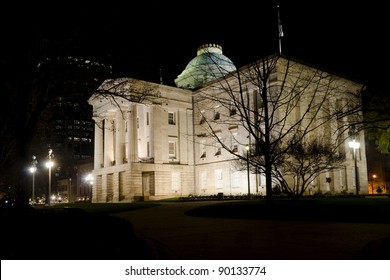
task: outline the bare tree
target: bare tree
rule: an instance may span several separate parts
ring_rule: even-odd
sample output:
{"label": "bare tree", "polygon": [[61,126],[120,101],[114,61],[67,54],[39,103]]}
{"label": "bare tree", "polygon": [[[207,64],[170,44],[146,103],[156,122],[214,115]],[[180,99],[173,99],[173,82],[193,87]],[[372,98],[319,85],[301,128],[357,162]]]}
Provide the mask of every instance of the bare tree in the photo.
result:
{"label": "bare tree", "polygon": [[[361,122],[361,104],[360,95],[363,87],[359,84],[280,55],[271,55],[253,63],[249,66],[238,70],[197,91],[194,99],[200,120],[199,125],[203,127],[203,135],[212,138],[222,147],[233,155],[232,160],[236,159],[240,162],[249,161],[252,172],[266,174],[266,199],[272,201],[272,187],[274,182],[282,183],[284,190],[292,195],[303,194],[310,178],[330,168],[330,164],[338,163],[340,158],[345,157],[345,139],[349,137],[349,124]],[[298,191],[290,176],[302,178]],[[316,161],[316,166],[310,171],[306,168]],[[303,158],[297,153],[303,149],[306,151]],[[299,163],[295,169],[290,164],[291,162]],[[245,149],[236,149],[249,147],[249,154],[245,154]],[[323,142],[313,141],[320,138]],[[332,152],[338,156],[333,156]]]}
{"label": "bare tree", "polygon": [[[345,155],[339,153],[337,146],[327,143],[320,138],[311,138],[311,139],[298,142],[292,141],[290,148],[286,153],[284,158],[279,166],[274,170],[276,183],[281,187],[281,191],[286,194],[295,199],[301,197],[311,186],[311,185],[318,175],[326,171],[340,168],[345,159]],[[293,181],[288,182],[285,177],[293,178]]]}
{"label": "bare tree", "polygon": [[158,85],[154,85],[151,83],[145,82],[141,80],[129,78],[119,78],[117,79],[107,79],[95,90],[93,95],[90,99],[103,99],[114,105],[119,108],[121,108],[121,102],[128,101],[133,103],[148,104],[157,104],[162,102],[161,95],[157,89]]}
{"label": "bare tree", "polygon": [[14,26],[14,28],[3,31],[4,42],[0,47],[0,90],[2,94],[0,128],[2,135],[0,139],[1,154],[0,171],[7,176],[1,176],[2,185],[8,189],[12,189],[19,197],[18,201],[25,205],[28,201],[25,169],[31,158],[31,142],[33,138],[42,113],[48,105],[61,95],[84,94],[88,97],[106,77],[110,77],[111,67],[82,53],[79,48],[83,41],[81,32],[76,23],[65,27],[61,21],[51,20],[49,25],[45,20],[45,15],[42,11],[39,3],[22,2],[18,7],[11,7],[5,18],[9,20],[8,24]]}
{"label": "bare tree", "polygon": [[[107,7],[101,9],[100,5],[81,5],[77,2],[71,1],[60,9],[56,6],[51,9],[46,4],[33,1],[24,1],[7,4],[7,12],[1,19],[3,42],[0,46],[0,90],[2,94],[2,101],[0,105],[0,173],[0,185],[11,188],[21,196],[20,201],[27,202],[27,192],[25,168],[31,158],[31,144],[43,111],[60,96],[79,95],[80,99],[86,100],[105,80],[113,77],[112,65],[116,63],[116,55],[120,56],[122,61],[130,56],[133,58],[131,65],[145,65],[145,57],[133,55],[129,49],[142,44],[134,40],[122,41],[123,29],[120,28],[126,20],[121,5],[110,4],[111,13],[107,15]],[[138,71],[138,67],[134,67],[133,72]],[[119,44],[116,39],[121,40]]]}

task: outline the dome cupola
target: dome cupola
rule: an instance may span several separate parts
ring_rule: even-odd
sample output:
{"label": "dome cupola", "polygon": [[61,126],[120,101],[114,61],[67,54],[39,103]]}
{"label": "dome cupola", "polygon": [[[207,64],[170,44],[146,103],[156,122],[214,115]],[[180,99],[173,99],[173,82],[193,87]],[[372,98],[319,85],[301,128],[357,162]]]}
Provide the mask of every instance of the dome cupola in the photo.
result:
{"label": "dome cupola", "polygon": [[182,73],[175,79],[175,83],[177,87],[188,89],[196,89],[202,86],[207,83],[217,79],[231,72],[236,70],[236,68],[232,61],[224,55],[223,55],[221,46],[217,44],[206,44],[199,47],[197,51],[197,56],[190,61]]}

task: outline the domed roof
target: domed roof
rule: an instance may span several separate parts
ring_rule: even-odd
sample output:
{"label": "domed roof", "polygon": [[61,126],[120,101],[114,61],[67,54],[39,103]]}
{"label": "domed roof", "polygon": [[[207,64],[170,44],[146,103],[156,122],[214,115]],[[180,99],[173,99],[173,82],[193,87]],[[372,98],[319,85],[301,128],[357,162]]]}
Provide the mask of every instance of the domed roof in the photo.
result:
{"label": "domed roof", "polygon": [[197,56],[190,61],[183,72],[175,79],[175,83],[178,87],[188,89],[195,89],[200,87],[205,84],[221,77],[231,72],[236,70],[236,68],[232,61],[224,55],[222,53],[222,47],[216,44],[206,44],[199,47],[197,51]]}

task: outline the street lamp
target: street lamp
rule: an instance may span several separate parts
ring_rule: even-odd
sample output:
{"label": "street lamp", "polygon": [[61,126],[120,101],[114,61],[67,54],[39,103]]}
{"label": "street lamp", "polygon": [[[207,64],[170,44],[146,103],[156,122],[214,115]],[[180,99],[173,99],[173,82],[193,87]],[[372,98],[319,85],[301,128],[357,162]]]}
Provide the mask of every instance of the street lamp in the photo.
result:
{"label": "street lamp", "polygon": [[71,190],[72,182],[72,178],[69,178],[68,189],[68,203],[72,202],[71,201]]}
{"label": "street lamp", "polygon": [[377,177],[376,173],[375,175],[374,173],[372,176],[372,194],[374,194],[374,184],[375,180]]}
{"label": "street lamp", "polygon": [[360,143],[353,139],[353,140],[349,142],[349,147],[353,149],[354,164],[355,174],[356,193],[357,196],[359,193],[359,181],[358,174],[357,161],[356,150],[360,148]]}
{"label": "street lamp", "polygon": [[36,158],[33,154],[31,164],[30,171],[32,174],[32,203],[34,206],[35,202],[35,173],[37,169],[37,166],[36,168],[38,161],[37,162]]}
{"label": "street lamp", "polygon": [[89,181],[89,199],[91,203],[92,201],[92,193],[93,179],[94,179],[92,174],[90,172],[86,177],[85,179],[88,183]]}
{"label": "street lamp", "polygon": [[51,194],[51,168],[52,168],[54,164],[52,160],[52,159],[54,156],[53,152],[52,154],[52,149],[49,149],[48,152],[48,161],[46,162],[46,166],[49,170],[48,175],[48,195],[46,199],[46,205],[50,206]]}
{"label": "street lamp", "polygon": [[248,198],[251,199],[250,190],[250,178],[249,157],[249,145],[247,145],[245,149],[246,149],[247,159],[247,179],[248,183],[247,181],[248,187]]}

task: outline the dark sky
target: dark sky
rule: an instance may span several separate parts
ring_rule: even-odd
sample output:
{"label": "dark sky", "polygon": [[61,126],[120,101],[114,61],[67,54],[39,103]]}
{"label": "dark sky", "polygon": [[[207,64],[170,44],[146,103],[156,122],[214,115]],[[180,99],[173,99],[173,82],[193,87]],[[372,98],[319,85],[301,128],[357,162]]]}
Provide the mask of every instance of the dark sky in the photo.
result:
{"label": "dark sky", "polygon": [[[159,81],[160,69],[165,84],[173,85],[173,81],[196,54],[197,47],[205,43],[217,43],[222,46],[224,55],[228,57],[239,67],[278,50],[277,2],[280,4],[280,17],[285,35],[282,41],[282,53],[292,57],[357,79],[363,83],[378,84],[382,82],[382,78],[387,78],[388,52],[389,46],[387,42],[387,12],[381,2],[356,1],[347,4],[342,1],[256,1],[252,0],[230,1],[124,1],[114,0],[102,2],[88,1],[30,1],[26,0],[19,3],[14,1],[4,27],[12,31],[15,26],[26,28],[33,24],[39,33],[40,29],[60,36],[77,27],[82,35],[76,40],[85,55],[108,57],[114,68],[114,72],[121,76],[131,76],[155,82]],[[22,3],[30,3],[26,10],[19,9]]]}
{"label": "dark sky", "polygon": [[[158,76],[158,68],[162,68],[164,82],[169,83],[180,74],[189,61],[195,56],[197,47],[204,43],[218,43],[222,45],[223,53],[233,61],[238,67],[278,50],[277,27],[277,1],[245,1],[219,2],[212,1],[206,2],[183,2],[182,6],[173,5],[168,8],[161,3],[153,10],[162,12],[148,15],[148,9],[138,22],[140,35],[145,42],[139,55],[145,55],[150,66],[148,70],[151,77]],[[383,71],[388,73],[385,66],[389,64],[388,53],[389,45],[386,41],[387,29],[385,9],[378,3],[363,1],[357,1],[352,4],[341,1],[279,1],[280,17],[285,35],[282,42],[282,53],[289,56],[356,78],[364,83],[381,82],[379,77],[385,77]]]}

